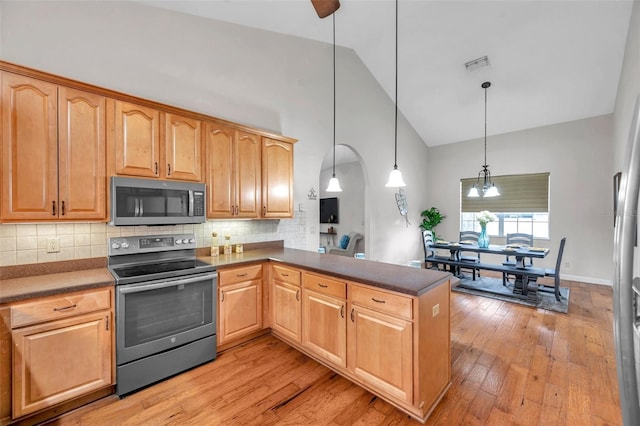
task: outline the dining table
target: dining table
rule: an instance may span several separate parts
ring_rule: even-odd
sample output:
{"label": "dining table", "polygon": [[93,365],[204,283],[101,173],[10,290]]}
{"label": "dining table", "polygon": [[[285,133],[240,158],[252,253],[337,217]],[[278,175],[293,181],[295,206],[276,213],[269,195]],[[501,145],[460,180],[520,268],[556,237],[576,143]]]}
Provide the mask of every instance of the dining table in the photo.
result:
{"label": "dining table", "polygon": [[[515,276],[513,293],[532,299],[537,297],[537,278],[544,276],[546,271],[542,268],[536,268],[531,264],[524,261],[528,258],[544,258],[549,254],[549,249],[516,244],[496,245],[491,244],[487,247],[479,247],[476,242],[465,242],[461,241],[453,242],[438,240],[431,244],[431,248],[436,249],[448,250],[450,254],[448,260],[441,257],[434,257],[435,261],[448,265],[454,269],[454,273],[462,267],[488,270],[510,274]],[[501,263],[476,262],[461,260],[460,252],[474,252],[482,254],[513,256],[516,264],[508,265]]]}

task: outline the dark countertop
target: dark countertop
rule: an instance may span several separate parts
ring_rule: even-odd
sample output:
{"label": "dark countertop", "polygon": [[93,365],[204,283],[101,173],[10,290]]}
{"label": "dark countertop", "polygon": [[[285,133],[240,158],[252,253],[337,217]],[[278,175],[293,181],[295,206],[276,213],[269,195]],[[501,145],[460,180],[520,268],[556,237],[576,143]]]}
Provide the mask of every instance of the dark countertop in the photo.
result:
{"label": "dark countertop", "polygon": [[325,274],[348,280],[351,280],[381,288],[414,296],[418,296],[447,280],[452,280],[452,287],[455,280],[451,273],[372,261],[295,249],[279,248],[252,250],[241,254],[221,255],[217,257],[202,256],[198,258],[219,267],[231,266],[267,260],[276,261],[311,271]]}
{"label": "dark countertop", "polygon": [[0,280],[0,304],[24,300],[37,297],[41,297],[88,289],[115,285],[114,279],[109,271],[105,268],[92,269],[32,276]]}
{"label": "dark countertop", "polygon": [[[415,268],[347,257],[279,247],[269,247],[249,250],[241,254],[221,255],[217,257],[198,256],[198,258],[220,268],[270,260],[311,271],[328,275],[414,296],[418,296],[447,280],[452,280],[452,287],[457,280],[449,273],[432,270]],[[115,285],[115,281],[106,267],[68,271],[68,267],[62,262],[50,264],[47,269],[33,275],[0,280],[0,304],[69,292]],[[32,268],[25,267],[21,272],[27,275]]]}

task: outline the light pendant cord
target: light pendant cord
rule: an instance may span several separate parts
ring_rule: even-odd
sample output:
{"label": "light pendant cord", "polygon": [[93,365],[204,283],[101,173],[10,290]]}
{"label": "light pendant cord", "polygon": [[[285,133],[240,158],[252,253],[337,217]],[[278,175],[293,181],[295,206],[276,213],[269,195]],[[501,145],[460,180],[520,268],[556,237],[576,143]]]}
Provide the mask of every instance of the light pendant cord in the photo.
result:
{"label": "light pendant cord", "polygon": [[335,13],[336,12],[332,13],[333,23],[333,170],[332,177],[336,178],[335,177],[335,162],[336,150],[335,146],[336,140],[336,77],[335,54]]}
{"label": "light pendant cord", "polygon": [[487,164],[486,156],[487,146],[487,88],[490,87],[483,83],[485,99],[484,118],[484,165],[486,168]]}
{"label": "light pendant cord", "polygon": [[398,0],[396,0],[396,5],[395,16],[396,20],[395,25],[395,113],[394,136],[394,169],[398,169],[397,162],[397,143],[398,121],[398,61]]}

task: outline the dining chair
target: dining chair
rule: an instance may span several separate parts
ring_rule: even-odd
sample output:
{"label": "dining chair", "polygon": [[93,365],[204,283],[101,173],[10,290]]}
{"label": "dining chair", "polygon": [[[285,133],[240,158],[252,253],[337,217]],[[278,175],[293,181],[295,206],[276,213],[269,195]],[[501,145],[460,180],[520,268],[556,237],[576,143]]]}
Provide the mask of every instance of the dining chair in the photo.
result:
{"label": "dining chair", "polygon": [[442,256],[437,255],[435,250],[433,247],[434,241],[433,232],[430,230],[422,230],[422,236],[423,244],[425,255],[425,268],[432,269],[440,269],[440,265],[444,270],[445,266],[443,263],[438,263],[438,259],[448,260],[448,257]]}
{"label": "dining chair", "polygon": [[[515,244],[524,245],[528,247],[532,247],[534,243],[534,239],[532,234],[520,233],[508,233],[506,239],[506,245]],[[502,264],[506,266],[516,267],[516,260],[507,255],[505,260]],[[508,278],[508,274],[503,272],[503,285],[507,286],[506,285]],[[528,257],[528,266],[533,265],[533,259]]]}
{"label": "dining chair", "polygon": [[[560,277],[559,273],[561,265],[563,254],[564,249],[566,241],[566,237],[563,237],[560,242],[558,253],[556,261],[555,269],[545,269],[545,276],[554,278],[553,290],[557,301],[560,301]],[[547,288],[551,288],[550,286],[540,285],[539,287]]]}
{"label": "dining chair", "polygon": [[[462,248],[459,252],[459,260],[464,262],[475,263],[480,263],[480,253],[472,252],[465,252]],[[471,231],[460,231],[459,236],[459,243],[468,242],[472,242],[477,245],[478,238],[480,234],[479,232]],[[476,278],[476,272],[478,277],[480,277],[480,270],[471,266],[468,268],[461,266],[460,269],[468,270],[472,272],[472,278],[475,282]],[[460,248],[464,247],[463,243]]]}

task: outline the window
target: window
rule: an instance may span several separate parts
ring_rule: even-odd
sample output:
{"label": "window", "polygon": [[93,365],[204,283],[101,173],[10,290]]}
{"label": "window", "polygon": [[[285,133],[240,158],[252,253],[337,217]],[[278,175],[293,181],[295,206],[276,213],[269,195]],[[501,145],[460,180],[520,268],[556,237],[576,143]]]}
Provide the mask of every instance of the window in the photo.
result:
{"label": "window", "polygon": [[[549,238],[548,213],[494,213],[498,217],[498,221],[487,224],[487,232],[493,236],[505,236],[510,233],[522,233],[533,234],[534,238]],[[462,212],[460,229],[461,231],[470,230],[480,232],[480,226],[476,219],[477,212],[469,213]]]}
{"label": "window", "polygon": [[516,232],[533,234],[535,238],[549,238],[549,173],[497,176],[491,178],[501,193],[500,197],[490,198],[479,197],[475,198],[466,197],[469,189],[476,182],[476,178],[461,179],[461,218],[460,229],[480,231],[480,226],[476,219],[476,214],[483,210],[489,210],[498,217],[498,221],[489,223],[486,230],[492,236],[505,236],[510,233]]}

